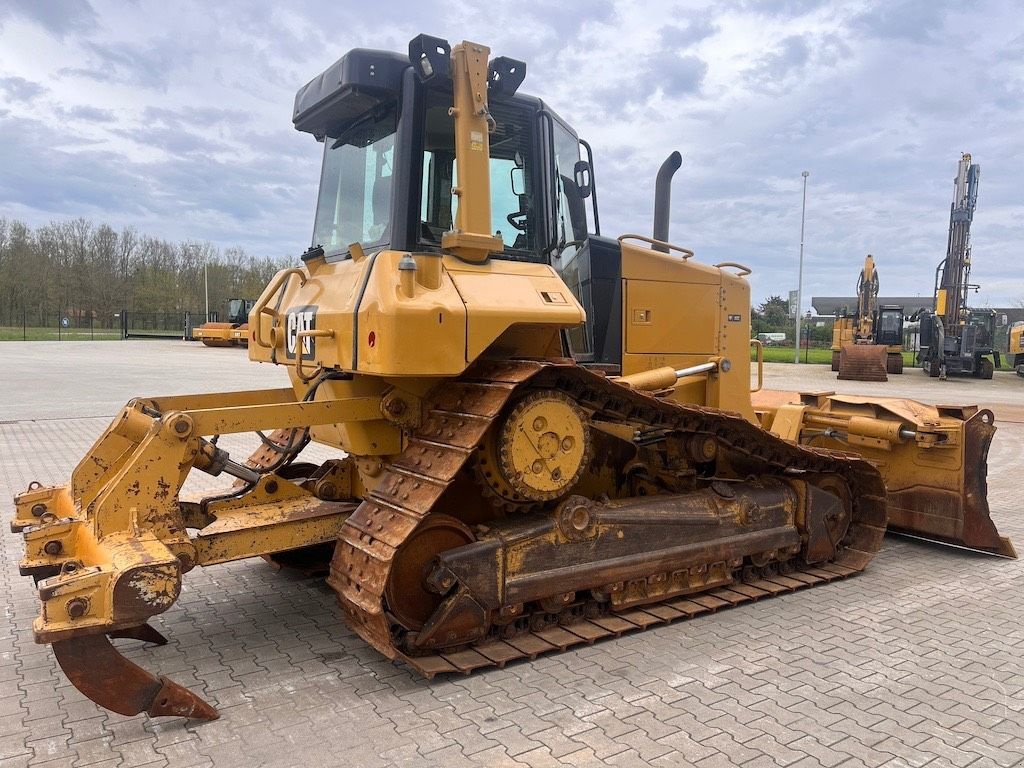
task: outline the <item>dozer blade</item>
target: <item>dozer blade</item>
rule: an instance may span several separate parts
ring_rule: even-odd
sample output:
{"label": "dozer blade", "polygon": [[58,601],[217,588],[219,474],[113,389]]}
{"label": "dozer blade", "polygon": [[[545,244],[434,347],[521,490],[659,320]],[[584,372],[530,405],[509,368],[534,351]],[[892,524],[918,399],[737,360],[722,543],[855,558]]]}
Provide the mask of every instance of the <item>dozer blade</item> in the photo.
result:
{"label": "dozer blade", "polygon": [[964,423],[963,483],[958,492],[918,486],[900,491],[890,491],[888,495],[889,523],[890,529],[917,537],[1011,558],[1018,557],[1009,537],[1001,536],[991,518],[987,497],[987,456],[996,429],[990,411],[979,411]]}
{"label": "dozer blade", "polygon": [[841,380],[874,381],[888,382],[887,367],[887,348],[883,345],[849,344],[841,346],[838,373],[837,378]]}
{"label": "dozer blade", "polygon": [[165,677],[157,677],[130,661],[114,648],[105,634],[94,634],[55,642],[51,646],[61,668],[75,687],[88,698],[100,706],[123,715],[130,716],[145,712],[151,716],[175,716],[212,721],[219,717],[217,710],[194,693]]}
{"label": "dozer blade", "polygon": [[866,396],[764,391],[755,396],[755,406],[772,432],[789,441],[842,450],[860,455],[879,468],[887,490],[888,527],[892,530],[937,542],[1011,558],[1018,556],[1009,538],[1000,535],[991,517],[987,496],[987,455],[996,430],[993,412],[970,405],[931,405],[907,399]]}

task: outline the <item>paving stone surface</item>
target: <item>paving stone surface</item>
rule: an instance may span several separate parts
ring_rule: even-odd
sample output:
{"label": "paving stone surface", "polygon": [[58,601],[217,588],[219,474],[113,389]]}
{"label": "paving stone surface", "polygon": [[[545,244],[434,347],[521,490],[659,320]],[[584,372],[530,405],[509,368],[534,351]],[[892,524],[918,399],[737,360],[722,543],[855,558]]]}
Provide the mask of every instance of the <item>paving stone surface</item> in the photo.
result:
{"label": "paving stone surface", "polygon": [[[99,709],[68,684],[47,647],[34,644],[30,628],[39,606],[30,580],[17,575],[21,538],[7,533],[0,537],[0,585],[5,621],[0,624],[0,766],[7,768],[306,766],[639,765],[676,766],[1012,766],[1024,763],[1024,564],[889,536],[869,571],[855,578],[472,676],[426,681],[375,653],[346,627],[329,589],[321,582],[274,571],[258,560],[199,569],[186,575],[180,601],[152,622],[171,642],[155,649],[119,640],[126,656],[197,691],[221,710],[221,719],[208,723],[116,715]],[[8,499],[31,481],[62,483],[122,402],[132,395],[281,386],[281,371],[247,363],[244,353],[169,342],[137,342],[4,344],[0,420],[0,498]],[[994,382],[939,383],[911,370],[890,384],[842,386],[822,367],[768,366],[768,385],[910,396],[934,402],[984,402],[995,410],[999,430],[989,458],[989,499],[1000,530],[1024,546],[1019,473],[1024,442],[1024,380],[1000,374]],[[247,441],[232,438],[222,445],[243,452]],[[319,448],[311,458],[321,460],[331,453]]]}

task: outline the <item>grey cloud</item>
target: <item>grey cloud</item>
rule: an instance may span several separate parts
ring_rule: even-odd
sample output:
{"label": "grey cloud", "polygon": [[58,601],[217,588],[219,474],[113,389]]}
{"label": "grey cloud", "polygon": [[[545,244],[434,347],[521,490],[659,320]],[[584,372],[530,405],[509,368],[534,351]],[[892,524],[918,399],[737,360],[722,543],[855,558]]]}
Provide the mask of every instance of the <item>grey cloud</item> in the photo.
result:
{"label": "grey cloud", "polygon": [[0,164],[5,170],[0,176],[0,208],[10,202],[49,212],[95,210],[140,210],[131,187],[139,181],[126,172],[127,163],[116,153],[90,150],[69,152],[56,148],[66,144],[67,134],[52,127],[46,122],[21,118],[8,118],[0,121]]}
{"label": "grey cloud", "polygon": [[1020,34],[1007,43],[999,52],[1000,58],[1006,60],[1020,61],[1024,59],[1024,34]]}
{"label": "grey cloud", "polygon": [[89,61],[86,67],[62,68],[58,73],[63,76],[80,76],[101,82],[116,83],[145,87],[163,91],[167,89],[170,74],[174,69],[187,65],[194,55],[194,49],[168,38],[148,40],[144,46],[128,43],[96,43],[85,41],[84,48],[89,52]]}
{"label": "grey cloud", "polygon": [[90,106],[75,106],[68,108],[58,107],[56,111],[62,118],[93,123],[112,123],[116,121],[117,117],[113,111]]}
{"label": "grey cloud", "polygon": [[946,13],[952,7],[962,7],[960,3],[954,3],[949,0],[880,0],[874,7],[853,19],[852,27],[858,31],[869,36],[886,39],[901,39],[919,43],[936,40],[943,27]]}
{"label": "grey cloud", "polygon": [[740,0],[734,3],[735,8],[745,11],[776,17],[789,18],[803,16],[817,9],[830,4],[830,0],[772,0],[766,3],[762,0]]}
{"label": "grey cloud", "polygon": [[693,54],[682,56],[673,56],[653,62],[649,70],[652,74],[661,76],[662,89],[668,96],[681,96],[698,91],[707,72],[708,66],[703,60]]}
{"label": "grey cloud", "polygon": [[804,37],[793,35],[781,40],[777,49],[761,58],[756,64],[745,73],[746,81],[756,88],[771,92],[778,92],[784,89],[784,80],[794,73],[804,69],[810,59],[810,48]]}
{"label": "grey cloud", "polygon": [[853,54],[853,49],[840,35],[831,33],[822,36],[814,47],[814,52],[817,63],[824,66],[834,66],[842,60],[850,58]]}
{"label": "grey cloud", "polygon": [[[530,72],[525,91],[542,97],[594,144],[604,234],[650,230],[654,174],[668,150],[685,154],[674,192],[672,239],[695,248],[701,261],[736,260],[754,267],[754,299],[794,288],[800,221],[800,170],[810,169],[805,286],[807,295],[848,293],[857,270],[848,264],[874,252],[891,293],[930,292],[935,261],[944,251],[953,169],[960,149],[969,149],[986,169],[975,229],[976,271],[993,296],[1010,293],[991,277],[1017,264],[1016,247],[1024,237],[1018,189],[1024,163],[1016,133],[1024,114],[1016,60],[1024,50],[1021,20],[1000,0],[979,0],[953,24],[927,3],[874,3],[866,11],[837,6],[813,16],[819,2],[726,2],[702,14],[675,7],[636,22],[637,7],[601,3],[596,16],[570,3],[484,7],[464,0],[438,8],[403,1],[387,22],[359,15],[356,4],[298,0],[285,6],[231,1],[202,7],[203,25],[170,23],[153,40],[129,37],[119,13],[104,14],[101,32],[69,35],[66,43],[87,76],[117,85],[109,90],[126,108],[104,124],[103,105],[88,98],[90,82],[75,84],[87,109],[55,131],[57,83],[30,106],[39,123],[14,118],[29,111],[9,96],[0,100],[0,209],[35,210],[42,223],[55,216],[91,216],[172,239],[203,239],[274,255],[299,252],[309,239],[321,147],[290,128],[293,91],[347,50],[359,46],[400,50],[419,31],[487,42],[496,54],[525,59]],[[692,55],[696,44],[717,45],[721,35],[727,57],[747,68],[721,102],[706,80],[704,62]],[[763,40],[764,50],[735,50],[727,46],[747,42],[752,23],[789,31]],[[950,80],[968,84],[950,109]],[[137,146],[146,146],[145,163],[131,157]],[[986,27],[999,30],[1001,38],[979,34]],[[951,45],[971,52],[954,60]],[[232,98],[218,101],[210,94],[231,91]]]}
{"label": "grey cloud", "polygon": [[97,26],[97,14],[87,0],[5,0],[4,7],[0,5],[0,22],[6,17],[22,17],[38,24],[50,32],[60,37],[76,32],[89,32]]}
{"label": "grey cloud", "polygon": [[221,140],[205,137],[193,132],[180,130],[176,128],[148,125],[137,128],[113,128],[111,133],[152,148],[159,149],[174,157],[193,156],[208,157],[216,152],[231,148],[231,144]]}
{"label": "grey cloud", "polygon": [[659,32],[660,48],[664,51],[691,46],[715,34],[719,30],[719,26],[712,21],[708,16],[699,16],[685,21],[683,24],[672,23],[665,26]]}
{"label": "grey cloud", "polygon": [[40,84],[18,76],[0,77],[0,88],[8,99],[13,101],[30,102],[36,97],[46,92],[46,88]]}
{"label": "grey cloud", "polygon": [[[42,222],[56,215],[100,215],[118,225],[151,221],[162,221],[158,236],[203,238],[224,246],[239,244],[254,253],[281,255],[283,243],[287,252],[300,252],[307,241],[319,162],[316,145],[306,147],[307,153],[274,152],[272,144],[246,164],[216,160],[190,137],[154,136],[151,143],[156,147],[177,141],[176,153],[159,162],[132,161],[122,154],[98,147],[80,147],[71,153],[55,147],[66,146],[67,134],[42,121],[10,117],[0,120],[0,211],[15,204],[39,211]],[[301,143],[301,137],[282,134],[281,144]]]}
{"label": "grey cloud", "polygon": [[251,115],[241,110],[207,107],[190,107],[175,109],[160,107],[146,107],[143,113],[143,119],[147,122],[158,122],[170,127],[205,128],[225,124],[246,125],[251,119]]}

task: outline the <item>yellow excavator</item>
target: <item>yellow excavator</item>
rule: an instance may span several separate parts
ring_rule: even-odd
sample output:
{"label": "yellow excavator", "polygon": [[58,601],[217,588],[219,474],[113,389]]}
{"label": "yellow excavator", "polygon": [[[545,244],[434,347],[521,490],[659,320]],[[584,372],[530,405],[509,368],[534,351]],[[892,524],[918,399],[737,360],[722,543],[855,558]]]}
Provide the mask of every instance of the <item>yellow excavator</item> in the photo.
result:
{"label": "yellow excavator", "polygon": [[[277,389],[133,399],[117,416],[63,486],[32,485],[15,499],[14,529],[25,538],[21,572],[36,579],[41,610],[33,629],[80,692],[115,713],[215,718],[217,711],[195,693],[124,658],[111,639],[165,640],[147,621],[172,607],[190,569],[255,556],[324,571],[350,626],[375,649],[429,677],[507,663],[851,576],[864,569],[880,547],[887,525],[1007,556],[1014,552],[989,519],[985,458],[995,430],[991,411],[822,394],[751,393],[749,269],[734,262],[706,264],[667,237],[668,186],[678,154],[660,172],[655,235],[601,236],[591,149],[544,101],[518,92],[527,68],[478,44],[418,36],[404,53],[354,49],[297,93],[293,122],[325,145],[313,243],[298,266],[278,272],[250,312],[251,360],[286,367],[292,385]],[[191,471],[234,477],[232,487],[189,501],[178,494]],[[249,458],[228,455],[217,437],[258,431],[261,445]],[[337,450],[320,465],[294,461],[310,440]]]}
{"label": "yellow excavator", "polygon": [[855,313],[844,311],[837,315],[833,327],[832,370],[838,372],[838,380],[888,381],[888,373],[899,374],[903,372],[903,307],[895,305],[878,305],[879,277],[873,256],[868,254],[859,276],[857,287],[857,308]]}

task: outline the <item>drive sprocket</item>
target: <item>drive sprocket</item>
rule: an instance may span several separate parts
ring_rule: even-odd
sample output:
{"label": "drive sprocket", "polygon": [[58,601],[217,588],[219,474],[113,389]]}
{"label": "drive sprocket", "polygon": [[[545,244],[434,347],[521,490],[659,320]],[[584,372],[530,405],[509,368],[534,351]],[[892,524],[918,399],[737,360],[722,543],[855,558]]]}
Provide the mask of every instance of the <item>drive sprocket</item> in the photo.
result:
{"label": "drive sprocket", "polygon": [[477,472],[481,481],[502,500],[516,504],[531,504],[561,498],[569,492],[585,471],[591,452],[588,416],[567,394],[554,390],[538,390],[527,395],[516,403],[489,433],[480,449],[477,459]]}

